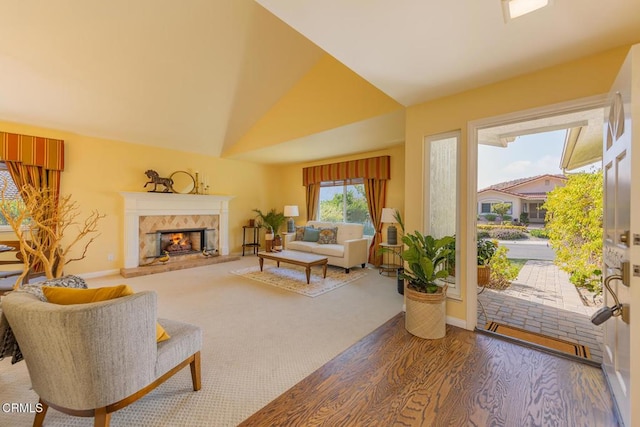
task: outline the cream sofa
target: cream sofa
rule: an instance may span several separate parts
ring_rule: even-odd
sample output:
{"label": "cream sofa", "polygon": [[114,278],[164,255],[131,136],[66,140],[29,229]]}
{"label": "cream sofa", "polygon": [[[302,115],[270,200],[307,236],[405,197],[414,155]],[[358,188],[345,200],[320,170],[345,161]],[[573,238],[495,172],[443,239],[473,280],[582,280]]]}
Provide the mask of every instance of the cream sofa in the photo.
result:
{"label": "cream sofa", "polygon": [[295,234],[286,234],[285,250],[291,250],[312,253],[327,256],[328,260],[328,264],[345,268],[345,272],[349,273],[351,267],[360,265],[364,269],[368,259],[369,239],[363,236],[363,225],[351,223],[337,223],[329,222],[309,221],[306,226],[317,228],[332,228],[337,227],[337,244],[321,244],[317,242],[312,242],[295,240]]}

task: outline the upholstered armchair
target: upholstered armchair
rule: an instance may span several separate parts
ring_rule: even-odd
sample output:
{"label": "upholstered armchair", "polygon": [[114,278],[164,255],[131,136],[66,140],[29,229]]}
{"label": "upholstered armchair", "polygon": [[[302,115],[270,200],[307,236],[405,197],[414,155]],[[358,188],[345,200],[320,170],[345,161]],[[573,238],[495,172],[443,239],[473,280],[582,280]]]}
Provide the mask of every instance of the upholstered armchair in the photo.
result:
{"label": "upholstered armchair", "polygon": [[[138,400],[184,367],[190,365],[194,391],[201,389],[200,354],[202,335],[200,327],[180,322],[157,318],[156,293],[145,291],[135,294],[105,301],[83,304],[59,305],[42,301],[34,295],[26,292],[11,292],[2,298],[2,308],[17,340],[26,362],[34,390],[39,396],[44,411],[35,415],[34,426],[41,426],[48,407],[76,416],[95,417],[95,426],[108,426],[111,413]],[[156,343],[156,325],[158,321],[172,338]]]}

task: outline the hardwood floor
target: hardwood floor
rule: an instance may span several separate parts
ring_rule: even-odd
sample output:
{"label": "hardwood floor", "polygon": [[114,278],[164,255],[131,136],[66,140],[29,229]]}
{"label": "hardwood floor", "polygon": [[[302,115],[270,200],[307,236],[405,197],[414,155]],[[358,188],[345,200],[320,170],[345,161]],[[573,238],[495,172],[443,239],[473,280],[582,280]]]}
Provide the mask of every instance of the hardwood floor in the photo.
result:
{"label": "hardwood floor", "polygon": [[447,336],[439,340],[424,340],[411,336],[404,328],[404,314],[401,313],[313,373],[243,422],[240,426],[311,426],[320,425],[343,426],[420,426],[424,425],[481,426],[616,426],[613,404],[600,369],[491,337],[447,325]]}

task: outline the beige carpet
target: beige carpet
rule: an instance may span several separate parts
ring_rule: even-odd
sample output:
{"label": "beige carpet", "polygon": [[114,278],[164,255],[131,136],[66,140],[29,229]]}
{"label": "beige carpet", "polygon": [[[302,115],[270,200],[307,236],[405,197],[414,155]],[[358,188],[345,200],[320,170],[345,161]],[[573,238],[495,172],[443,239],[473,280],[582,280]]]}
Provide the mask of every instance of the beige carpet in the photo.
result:
{"label": "beige carpet", "polygon": [[[396,291],[396,278],[382,276],[374,269],[366,270],[366,276],[316,298],[310,298],[235,275],[229,272],[258,264],[256,256],[247,256],[238,261],[127,279],[117,276],[87,280],[91,287],[128,283],[137,291],[150,289],[158,292],[159,316],[190,322],[202,326],[204,334],[202,357],[202,389],[198,392],[192,392],[189,369],[183,370],[144,398],[124,409],[113,414],[111,426],[234,426],[401,311],[403,299]],[[37,403],[37,397],[29,387],[28,373],[24,362],[13,365],[6,359],[0,362],[0,403]],[[50,409],[45,419],[45,426],[93,426],[93,419],[71,417]],[[0,426],[25,427],[32,424],[34,414],[13,414],[0,411]]]}
{"label": "beige carpet", "polygon": [[345,285],[350,282],[357,280],[365,276],[368,270],[364,269],[353,269],[347,274],[343,268],[331,266],[327,267],[326,277],[323,278],[321,267],[312,267],[309,284],[306,283],[306,269],[303,267],[281,263],[279,267],[272,265],[264,265],[262,272],[258,266],[253,266],[237,270],[230,271],[231,273],[255,280],[276,287],[311,297],[315,297]]}

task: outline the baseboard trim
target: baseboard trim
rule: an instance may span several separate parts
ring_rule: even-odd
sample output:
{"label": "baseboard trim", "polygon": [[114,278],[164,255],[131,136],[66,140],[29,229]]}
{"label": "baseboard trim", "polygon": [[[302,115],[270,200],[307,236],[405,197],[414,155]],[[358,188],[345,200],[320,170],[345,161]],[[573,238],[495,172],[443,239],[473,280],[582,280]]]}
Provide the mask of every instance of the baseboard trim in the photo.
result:
{"label": "baseboard trim", "polygon": [[77,274],[77,277],[78,276],[84,279],[88,279],[102,277],[112,275],[117,275],[121,274],[119,269],[114,269],[112,270],[106,270],[88,273]]}
{"label": "baseboard trim", "polygon": [[467,324],[466,320],[464,320],[457,318],[449,316],[447,316],[446,319],[446,323],[453,326],[459,327],[465,329],[467,329]]}

